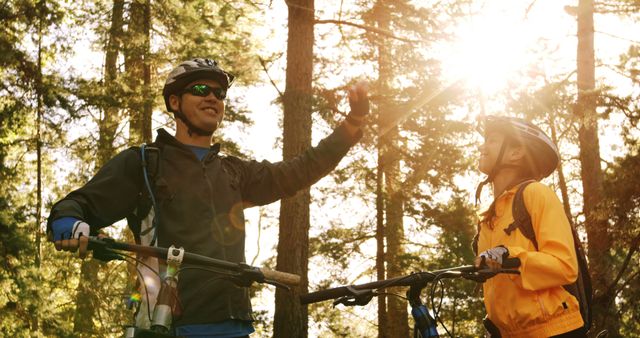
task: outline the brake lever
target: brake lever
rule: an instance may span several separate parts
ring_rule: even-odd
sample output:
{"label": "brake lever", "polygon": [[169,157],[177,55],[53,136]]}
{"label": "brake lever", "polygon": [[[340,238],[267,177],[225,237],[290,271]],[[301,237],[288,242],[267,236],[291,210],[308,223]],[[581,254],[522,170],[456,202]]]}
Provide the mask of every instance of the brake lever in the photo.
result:
{"label": "brake lever", "polygon": [[479,270],[474,272],[470,272],[463,274],[463,278],[474,281],[474,282],[483,283],[488,279],[494,277],[497,273],[498,272],[488,269],[482,269],[484,270]]}
{"label": "brake lever", "polygon": [[117,252],[107,248],[101,248],[99,249],[95,249],[94,248],[92,257],[96,259],[100,260],[104,262],[108,262],[114,260],[124,260],[123,256]]}
{"label": "brake lever", "polygon": [[341,297],[337,299],[332,303],[334,307],[340,304],[347,306],[362,306],[366,305],[371,301],[375,294],[372,289],[357,290],[351,286],[346,286],[347,290],[352,294],[345,296]]}
{"label": "brake lever", "polygon": [[93,252],[92,256],[96,259],[106,262],[114,260],[124,260],[124,257],[118,252],[109,247],[110,245],[115,242],[115,240],[107,237],[102,238],[94,237],[89,237],[88,249]]}
{"label": "brake lever", "polygon": [[507,269],[493,270],[486,268],[472,272],[464,273],[462,276],[466,279],[481,283],[483,283],[487,280],[495,276],[500,273],[515,274],[519,275],[521,271],[514,269]]}

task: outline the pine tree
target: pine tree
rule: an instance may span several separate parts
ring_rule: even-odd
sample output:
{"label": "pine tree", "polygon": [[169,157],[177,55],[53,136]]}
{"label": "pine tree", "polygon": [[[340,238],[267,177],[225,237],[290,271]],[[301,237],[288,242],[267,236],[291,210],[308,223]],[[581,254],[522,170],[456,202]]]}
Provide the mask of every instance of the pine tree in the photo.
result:
{"label": "pine tree", "polygon": [[[289,12],[288,27],[286,85],[283,101],[284,112],[283,131],[283,160],[290,160],[311,146],[312,79],[314,32],[314,0],[298,0],[287,2]],[[276,289],[276,307],[274,321],[274,337],[307,337],[308,322],[307,308],[299,303],[297,296],[308,291],[308,287],[309,213],[310,193],[308,188],[293,196],[282,200],[280,212],[280,227],[278,245],[277,270],[294,273],[301,276],[301,285],[293,289],[293,292],[285,292],[280,289]]]}

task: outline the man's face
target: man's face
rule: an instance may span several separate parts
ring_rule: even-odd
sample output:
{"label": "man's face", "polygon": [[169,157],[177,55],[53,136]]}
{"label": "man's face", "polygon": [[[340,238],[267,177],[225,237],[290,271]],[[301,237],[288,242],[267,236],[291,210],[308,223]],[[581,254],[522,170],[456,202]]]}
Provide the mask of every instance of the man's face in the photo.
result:
{"label": "man's face", "polygon": [[[187,119],[197,127],[201,129],[215,131],[223,119],[224,113],[224,99],[218,99],[212,92],[203,97],[191,94],[188,91],[179,97],[172,94],[169,99],[171,107],[175,111],[181,109]],[[195,85],[206,85],[212,88],[221,88],[220,84],[213,80],[205,79],[191,82],[184,88],[190,88]]]}
{"label": "man's face", "polygon": [[500,150],[505,139],[505,135],[501,133],[493,132],[489,132],[485,137],[484,142],[479,148],[480,153],[480,157],[478,169],[483,173],[489,175],[491,171],[496,164],[496,161],[499,156]]}

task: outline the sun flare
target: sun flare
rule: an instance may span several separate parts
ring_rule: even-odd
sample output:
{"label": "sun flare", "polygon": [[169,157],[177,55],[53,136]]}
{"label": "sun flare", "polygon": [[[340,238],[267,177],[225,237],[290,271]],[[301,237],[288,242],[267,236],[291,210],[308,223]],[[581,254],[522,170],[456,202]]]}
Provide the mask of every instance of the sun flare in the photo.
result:
{"label": "sun flare", "polygon": [[[494,8],[487,6],[469,19],[460,23],[450,46],[446,49],[443,66],[447,77],[453,81],[462,81],[471,88],[488,95],[493,94],[505,88],[510,82],[514,81],[536,63],[536,56],[532,51],[537,48],[549,32],[557,29],[566,18],[544,14],[552,12],[556,13],[558,9],[552,8],[560,4],[547,1],[539,1],[535,7],[528,10],[520,4],[513,4],[513,8]],[[499,3],[504,6],[504,1]]]}

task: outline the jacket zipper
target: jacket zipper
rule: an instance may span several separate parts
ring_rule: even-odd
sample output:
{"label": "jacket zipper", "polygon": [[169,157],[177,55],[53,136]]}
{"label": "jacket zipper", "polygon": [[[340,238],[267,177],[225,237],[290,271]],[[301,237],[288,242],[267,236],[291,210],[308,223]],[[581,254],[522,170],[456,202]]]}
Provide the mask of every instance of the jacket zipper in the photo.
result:
{"label": "jacket zipper", "polygon": [[[219,225],[217,219],[218,216],[213,199],[213,188],[210,180],[207,174],[205,162],[208,162],[210,154],[209,153],[203,162],[202,161],[203,176],[207,184],[209,190],[209,194],[211,206],[211,210],[213,210],[214,216],[212,220],[215,224],[215,228],[218,230],[220,237],[221,242],[220,247],[222,250],[223,260],[227,260],[225,244],[224,230]],[[226,301],[227,305],[228,313],[231,319],[235,319],[232,308],[230,294],[226,292]]]}
{"label": "jacket zipper", "polygon": [[216,225],[215,227],[218,231],[220,236],[222,252],[223,258],[221,259],[227,260],[226,249],[224,245],[225,241],[224,230],[219,225],[217,219],[218,216],[213,199],[213,188],[210,180],[207,174],[206,170],[206,166],[204,162],[202,164],[203,176],[207,184],[209,191],[209,197],[211,208],[214,214],[212,221]]}

